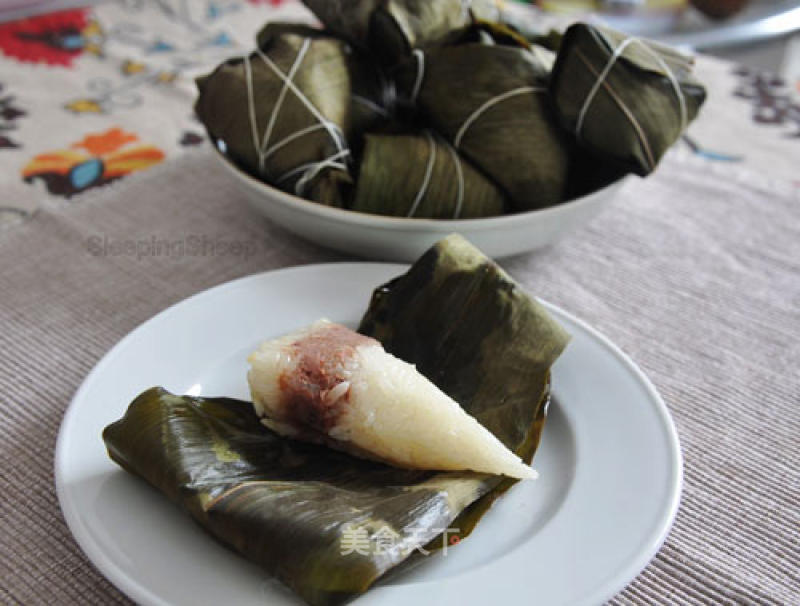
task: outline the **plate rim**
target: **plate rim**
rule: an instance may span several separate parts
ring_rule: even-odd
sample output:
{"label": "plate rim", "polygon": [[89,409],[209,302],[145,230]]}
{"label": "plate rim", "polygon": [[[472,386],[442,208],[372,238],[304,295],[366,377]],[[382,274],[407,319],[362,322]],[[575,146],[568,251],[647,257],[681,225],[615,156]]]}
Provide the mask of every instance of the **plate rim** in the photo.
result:
{"label": "plate rim", "polygon": [[[365,262],[333,262],[289,266],[247,275],[212,286],[177,301],[137,325],[116,342],[95,364],[75,392],[63,415],[59,428],[54,456],[54,479],[59,505],[72,538],[76,542],[92,565],[109,581],[129,597],[139,602],[167,606],[171,604],[140,583],[135,581],[118,566],[106,557],[101,547],[94,541],[89,540],[88,533],[75,533],[75,527],[83,531],[84,525],[67,495],[67,462],[66,455],[70,442],[70,429],[82,398],[103,371],[148,324],[168,317],[187,305],[194,305],[200,299],[271,276],[290,273],[323,271],[333,266],[355,270],[366,265],[385,268],[387,272],[405,272],[411,265],[400,263]],[[652,382],[638,365],[623,350],[597,329],[559,306],[538,297],[534,297],[551,312],[566,319],[576,325],[617,359],[643,387],[667,439],[669,450],[669,500],[659,513],[656,531],[643,538],[648,546],[631,559],[627,566],[617,571],[612,578],[584,599],[585,604],[603,603],[617,594],[633,581],[658,553],[669,535],[679,510],[683,486],[683,458],[678,431],[666,404]]]}

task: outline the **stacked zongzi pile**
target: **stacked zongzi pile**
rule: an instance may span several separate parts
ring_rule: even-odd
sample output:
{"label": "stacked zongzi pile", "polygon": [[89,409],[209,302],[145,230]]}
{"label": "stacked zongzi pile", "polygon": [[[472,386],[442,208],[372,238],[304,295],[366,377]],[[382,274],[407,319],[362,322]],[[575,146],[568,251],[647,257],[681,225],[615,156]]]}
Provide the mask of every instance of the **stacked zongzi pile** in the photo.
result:
{"label": "stacked zongzi pile", "polygon": [[582,23],[572,26],[562,38],[549,36],[550,49],[522,37],[511,27],[495,21],[503,16],[492,0],[430,0],[304,0],[325,27],[270,23],[258,34],[256,51],[225,63],[198,82],[197,114],[225,153],[247,171],[272,185],[322,204],[373,214],[444,219],[483,217],[547,207],[602,186],[629,172],[646,176],[696,116],[705,98],[705,89],[691,76],[692,60],[667,47]]}

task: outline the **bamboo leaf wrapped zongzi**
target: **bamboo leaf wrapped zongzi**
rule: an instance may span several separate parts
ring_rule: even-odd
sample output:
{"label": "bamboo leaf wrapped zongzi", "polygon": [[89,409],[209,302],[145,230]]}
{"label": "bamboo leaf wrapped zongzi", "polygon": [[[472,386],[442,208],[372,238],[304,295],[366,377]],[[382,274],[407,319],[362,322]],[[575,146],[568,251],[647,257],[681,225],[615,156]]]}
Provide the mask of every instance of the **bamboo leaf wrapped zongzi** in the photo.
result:
{"label": "bamboo leaf wrapped zongzi", "polygon": [[346,43],[308,27],[272,24],[259,35],[260,44],[255,53],[222,64],[214,72],[197,80],[200,93],[194,109],[212,136],[224,143],[227,154],[257,176],[283,189],[328,205],[343,207],[351,181],[349,139],[352,134],[352,83],[349,64],[352,60]]}
{"label": "bamboo leaf wrapped zongzi", "polygon": [[430,131],[419,134],[366,134],[358,178],[351,210],[375,214],[442,219],[455,219],[501,215],[505,210],[505,196],[498,187],[477,170],[448,143]]}
{"label": "bamboo leaf wrapped zongzi", "polygon": [[548,69],[530,50],[517,46],[498,44],[466,43],[434,48],[427,52],[415,51],[412,58],[404,64],[398,76],[403,91],[438,132],[447,138],[455,148],[503,189],[508,196],[512,211],[524,211],[556,204],[564,199],[568,161],[567,140],[552,114],[547,87]]}
{"label": "bamboo leaf wrapped zongzi", "polygon": [[467,3],[461,0],[303,0],[304,4],[316,15],[328,30],[350,41],[358,47],[371,49],[376,52],[385,64],[393,65],[415,48],[422,48],[440,42],[451,32],[469,26],[474,16],[490,19],[497,17],[498,9],[496,0],[473,0]]}
{"label": "bamboo leaf wrapped zongzi", "polygon": [[[402,564],[423,562],[423,556],[412,554],[416,546],[441,547],[443,529],[458,527],[462,538],[466,537],[494,499],[514,482],[499,476],[470,472],[439,472],[399,469],[279,435],[263,426],[250,403],[224,398],[177,396],[155,387],[134,399],[122,419],[106,427],[103,436],[111,457],[124,468],[147,481],[188,512],[206,531],[280,579],[311,605],[337,605],[368,590],[380,578]],[[377,289],[359,331],[381,341],[387,350],[413,364],[443,391],[455,400],[508,448],[529,462],[539,441],[549,392],[549,369],[566,344],[568,336],[544,310],[494,264],[458,236],[453,236],[437,244],[404,275]],[[378,550],[377,537],[388,532],[397,540]],[[355,532],[364,542],[356,550],[346,542]]]}
{"label": "bamboo leaf wrapped zongzi", "polygon": [[691,74],[692,60],[675,50],[655,42],[627,36],[609,29],[585,24],[575,24],[568,29],[561,43],[550,86],[556,110],[562,125],[577,137],[578,141],[596,154],[613,160],[630,171],[643,176],[652,172],[665,152],[680,136],[697,114],[705,99],[705,90]]}
{"label": "bamboo leaf wrapped zongzi", "polygon": [[[366,54],[345,44],[344,49],[345,59],[350,81],[350,89],[349,128],[346,134],[352,150],[353,144],[358,142],[361,134],[374,127],[388,117],[388,106],[392,101],[392,85],[378,65]],[[304,37],[318,38],[330,35],[315,28],[302,24],[282,22],[269,22],[259,31],[256,37],[257,46],[262,49],[270,48],[276,38],[288,34],[293,34]]]}

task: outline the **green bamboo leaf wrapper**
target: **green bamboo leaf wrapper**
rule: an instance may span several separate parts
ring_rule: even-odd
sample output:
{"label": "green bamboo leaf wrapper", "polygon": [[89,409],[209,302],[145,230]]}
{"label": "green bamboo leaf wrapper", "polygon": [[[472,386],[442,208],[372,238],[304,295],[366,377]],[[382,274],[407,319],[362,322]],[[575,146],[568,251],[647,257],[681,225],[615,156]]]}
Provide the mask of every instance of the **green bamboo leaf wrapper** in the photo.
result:
{"label": "green bamboo leaf wrapper", "polygon": [[442,45],[447,45],[471,43],[480,43],[490,45],[499,44],[509,46],[513,46],[530,49],[531,45],[530,41],[508,24],[479,18],[474,18],[470,24],[463,28],[453,31],[442,40]]}
{"label": "green bamboo leaf wrapper", "polygon": [[451,219],[493,216],[502,214],[505,206],[505,197],[501,190],[463,158],[444,140],[429,133],[394,135],[367,135],[353,202],[352,210],[369,213],[407,217]]}
{"label": "green bamboo leaf wrapper", "polygon": [[[469,533],[494,499],[514,482],[500,477],[470,472],[446,473],[398,469],[318,446],[281,437],[261,425],[250,403],[230,399],[176,396],[156,387],[135,398],[122,419],[108,426],[102,434],[111,457],[125,469],[142,477],[184,509],[213,536],[276,576],[312,606],[340,604],[364,592],[388,572],[424,562],[422,555],[410,555],[413,545],[441,546],[441,529],[458,525],[462,538]],[[549,368],[569,338],[550,316],[490,261],[457,236],[443,241],[417,262],[408,273],[377,289],[359,330],[383,340],[390,351],[406,353],[427,376],[466,408],[517,453],[530,461],[541,433],[549,390]],[[385,551],[341,553],[346,529],[359,528],[372,544],[384,528],[396,533],[398,541]],[[437,353],[443,363],[434,364]]]}
{"label": "green bamboo leaf wrapper", "polygon": [[[301,26],[272,24],[261,36],[261,50],[285,76],[296,66],[292,82],[326,121],[342,135],[338,141],[327,128],[319,128],[291,139],[305,129],[321,125],[320,121],[294,91],[287,89],[282,78],[256,52],[250,55],[254,104],[255,130],[250,116],[247,71],[244,58],[232,59],[222,64],[210,74],[197,80],[199,94],[194,110],[213,138],[224,142],[227,154],[251,173],[291,193],[298,193],[326,205],[343,206],[352,182],[350,170],[336,166],[326,166],[315,172],[299,192],[298,185],[304,171],[291,172],[326,160],[347,146],[352,135],[350,55],[347,43]],[[274,145],[275,150],[261,161],[258,150],[274,114],[274,124],[264,151]],[[309,46],[300,63],[294,64],[305,44]],[[349,161],[346,157],[338,161],[340,165]],[[254,129],[258,144],[254,140]]]}
{"label": "green bamboo leaf wrapper", "polygon": [[327,29],[363,48],[369,48],[378,54],[385,63],[392,65],[409,53],[414,48],[425,47],[439,42],[452,32],[470,25],[473,16],[490,19],[498,15],[498,4],[493,0],[473,0],[467,7],[462,0],[303,0],[304,4],[317,16]]}
{"label": "green bamboo leaf wrapper", "polygon": [[[381,123],[389,115],[385,106],[388,83],[386,76],[368,54],[347,45],[343,45],[345,60],[350,80],[350,96],[348,141],[352,145],[358,142],[363,133]],[[330,34],[305,24],[281,22],[269,22],[259,31],[256,37],[258,47],[264,49],[270,48],[276,39],[287,34],[294,34],[301,37],[327,38]]]}
{"label": "green bamboo leaf wrapper", "polygon": [[[706,97],[705,89],[692,75],[692,60],[673,49],[651,41],[629,43],[618,58],[612,62],[615,51],[628,37],[610,29],[577,23],[568,29],[561,43],[550,86],[557,113],[564,128],[576,135],[580,143],[596,154],[614,161],[629,171],[644,176],[652,172],[665,152],[682,134],[682,121],[678,93],[668,74],[673,74],[685,103],[687,123],[695,118]],[[594,97],[589,96],[609,64],[610,69]]]}
{"label": "green bamboo leaf wrapper", "polygon": [[564,199],[569,158],[567,140],[551,110],[546,81],[548,72],[544,64],[529,50],[514,46],[471,43],[435,48],[424,54],[424,60],[414,57],[403,65],[399,72],[400,89],[414,101],[425,118],[469,160],[508,194],[512,211],[524,211],[553,205]]}
{"label": "green bamboo leaf wrapper", "polygon": [[491,431],[510,449],[516,451],[525,440],[532,418],[529,414],[531,393],[538,399],[546,384],[550,367],[566,346],[569,336],[541,305],[531,297],[497,265],[461,236],[451,235],[438,243],[422,256],[405,275],[377,289],[358,330],[380,341],[386,351],[409,362]]}

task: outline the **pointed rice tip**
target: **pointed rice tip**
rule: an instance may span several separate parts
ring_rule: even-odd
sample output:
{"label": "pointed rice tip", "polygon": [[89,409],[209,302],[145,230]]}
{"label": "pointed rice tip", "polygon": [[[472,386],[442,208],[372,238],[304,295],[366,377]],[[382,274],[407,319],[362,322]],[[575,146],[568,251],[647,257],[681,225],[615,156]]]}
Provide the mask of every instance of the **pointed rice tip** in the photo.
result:
{"label": "pointed rice tip", "polygon": [[539,475],[537,471],[532,468],[527,466],[523,464],[520,469],[521,473],[516,477],[520,479],[531,479],[533,480],[538,479]]}

